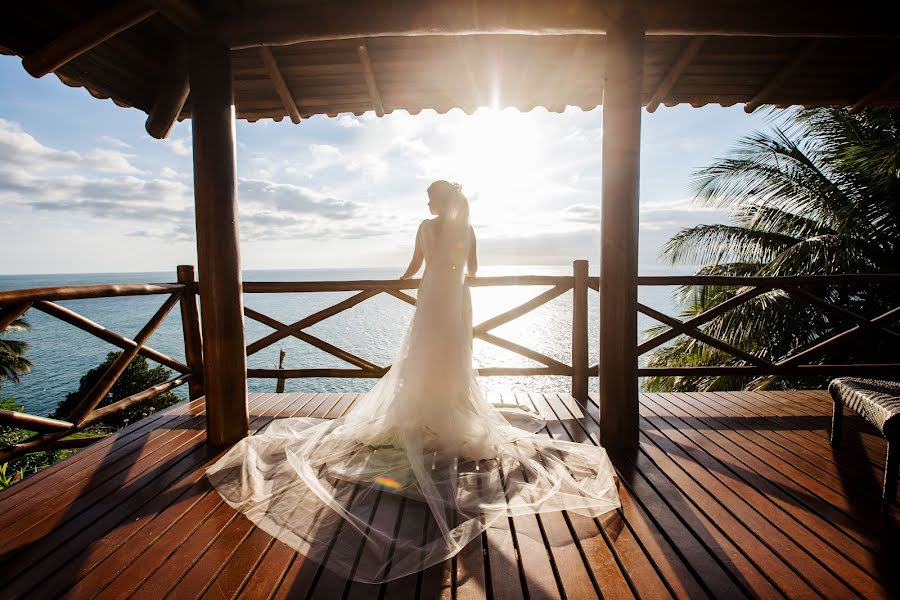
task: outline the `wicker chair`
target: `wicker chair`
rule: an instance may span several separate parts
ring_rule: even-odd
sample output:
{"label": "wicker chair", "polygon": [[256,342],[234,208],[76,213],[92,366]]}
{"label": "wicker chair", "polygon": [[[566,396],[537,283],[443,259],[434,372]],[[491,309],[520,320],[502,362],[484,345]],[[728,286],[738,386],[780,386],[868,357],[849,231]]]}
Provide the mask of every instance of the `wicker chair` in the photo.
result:
{"label": "wicker chair", "polygon": [[839,447],[842,428],[843,406],[849,407],[877,428],[887,440],[887,445],[883,497],[888,502],[895,502],[900,462],[900,382],[852,378],[839,378],[832,381],[828,388],[834,402],[831,442],[834,447]]}

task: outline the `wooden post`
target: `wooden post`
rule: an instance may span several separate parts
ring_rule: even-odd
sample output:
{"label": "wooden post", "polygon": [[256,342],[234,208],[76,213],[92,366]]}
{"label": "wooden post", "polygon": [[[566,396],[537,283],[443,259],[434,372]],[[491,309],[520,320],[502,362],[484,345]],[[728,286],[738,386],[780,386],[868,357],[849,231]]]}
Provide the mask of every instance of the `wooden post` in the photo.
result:
{"label": "wooden post", "polygon": [[218,41],[201,37],[191,40],[189,57],[193,142],[195,202],[204,369],[204,387],[206,400],[207,442],[217,447],[234,443],[248,434],[249,420],[246,399],[247,390],[236,177],[232,75],[229,49]]}
{"label": "wooden post", "polygon": [[612,24],[607,34],[607,67],[603,106],[602,175],[600,295],[599,386],[601,444],[613,448],[632,448],[638,445],[637,354],[637,266],[638,252],[641,91],[644,45],[644,31],[640,14],[628,11]]}
{"label": "wooden post", "polygon": [[181,294],[180,306],[182,322],[186,363],[195,376],[189,381],[189,397],[191,401],[203,396],[203,366],[202,339],[200,329],[199,313],[196,300],[194,267],[190,265],[178,265],[177,270],[177,282],[186,285],[185,291]]}
{"label": "wooden post", "polygon": [[[276,393],[283,393],[285,388],[285,377],[279,377],[276,382]],[[278,369],[283,371],[283,363],[286,353],[283,349],[279,349],[279,358]]]}
{"label": "wooden post", "polygon": [[572,376],[571,393],[573,397],[579,400],[587,400],[588,396],[589,373],[588,352],[588,260],[575,260],[573,264],[573,295],[572,348]]}

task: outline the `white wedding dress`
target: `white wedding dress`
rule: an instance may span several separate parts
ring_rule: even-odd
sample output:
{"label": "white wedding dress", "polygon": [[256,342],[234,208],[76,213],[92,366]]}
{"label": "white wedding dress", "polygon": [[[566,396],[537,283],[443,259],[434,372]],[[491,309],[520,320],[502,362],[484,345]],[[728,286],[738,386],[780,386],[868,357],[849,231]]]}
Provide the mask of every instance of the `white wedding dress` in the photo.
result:
{"label": "white wedding dress", "polygon": [[444,228],[437,219],[423,222],[417,235],[427,264],[417,295],[417,308],[389,372],[342,417],[334,419],[293,418],[276,420],[262,433],[242,440],[208,470],[208,477],[228,503],[268,533],[339,575],[365,582],[382,582],[416,572],[455,555],[470,541],[493,525],[506,524],[507,516],[568,509],[594,518],[619,506],[613,470],[603,447],[557,440],[536,432],[545,424],[536,414],[518,406],[492,405],[482,395],[472,369],[472,327],[470,291],[465,279],[465,265],[472,241],[470,227]]}

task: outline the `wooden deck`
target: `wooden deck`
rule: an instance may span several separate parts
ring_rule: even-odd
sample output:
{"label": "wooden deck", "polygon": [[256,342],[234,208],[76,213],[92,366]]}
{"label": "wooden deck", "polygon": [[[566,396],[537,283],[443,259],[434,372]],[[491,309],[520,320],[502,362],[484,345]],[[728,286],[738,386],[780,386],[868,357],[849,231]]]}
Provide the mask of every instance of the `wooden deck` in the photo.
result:
{"label": "wooden deck", "polygon": [[[823,392],[648,394],[641,396],[641,446],[637,452],[612,456],[622,480],[622,509],[599,521],[562,513],[513,518],[509,533],[491,530],[452,560],[415,575],[377,587],[339,580],[256,528],[222,502],[204,477],[204,467],[216,459],[204,446],[203,402],[180,405],[140,422],[0,494],[0,598],[44,598],[195,597],[218,598],[515,598],[816,597],[888,597],[900,595],[900,511],[879,501],[886,442],[854,414],[846,420],[845,443],[835,454],[827,442],[830,402]],[[274,418],[296,415],[338,416],[352,405],[354,394],[251,394],[251,427],[258,431]],[[597,404],[580,407],[571,397],[534,394],[515,397],[518,401],[533,403],[549,418],[548,435],[590,443],[597,441]]]}

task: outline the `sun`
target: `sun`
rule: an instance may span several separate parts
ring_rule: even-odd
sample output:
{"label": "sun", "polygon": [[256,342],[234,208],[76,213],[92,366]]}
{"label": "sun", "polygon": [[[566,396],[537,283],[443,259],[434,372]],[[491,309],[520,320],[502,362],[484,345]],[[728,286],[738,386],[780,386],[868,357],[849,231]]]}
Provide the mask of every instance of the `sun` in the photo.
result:
{"label": "sun", "polygon": [[451,150],[452,163],[448,165],[467,189],[476,190],[480,196],[497,200],[502,199],[516,183],[524,180],[540,166],[541,136],[533,118],[512,108],[501,110],[481,108],[472,115],[460,120],[459,126],[455,132]]}

